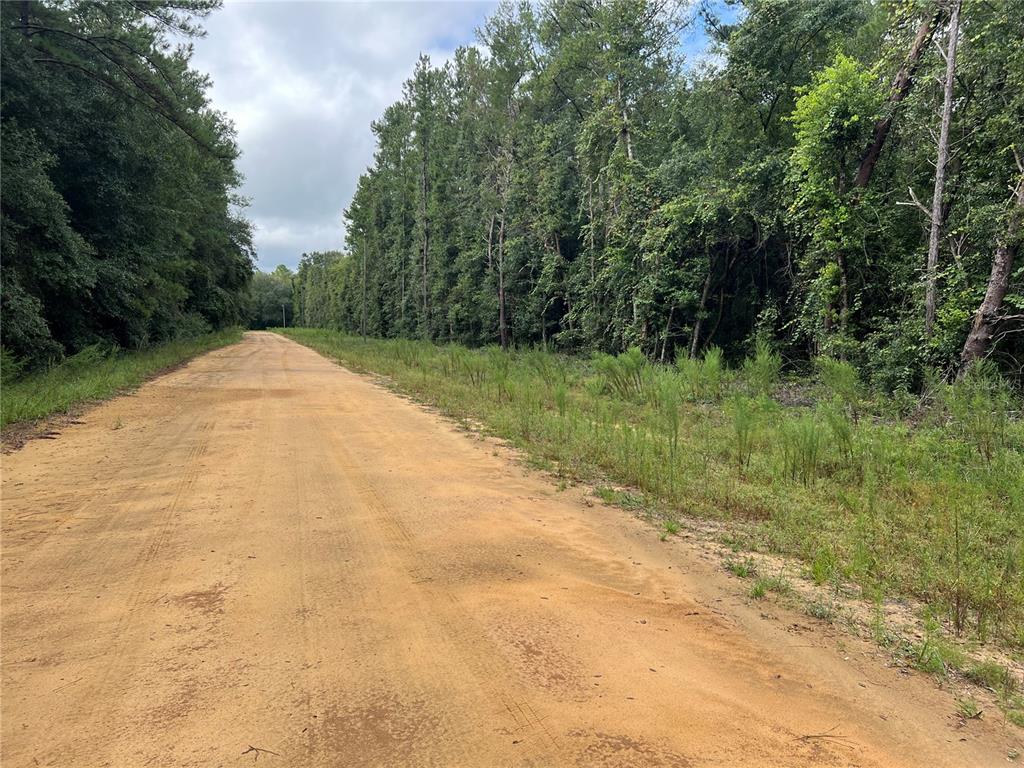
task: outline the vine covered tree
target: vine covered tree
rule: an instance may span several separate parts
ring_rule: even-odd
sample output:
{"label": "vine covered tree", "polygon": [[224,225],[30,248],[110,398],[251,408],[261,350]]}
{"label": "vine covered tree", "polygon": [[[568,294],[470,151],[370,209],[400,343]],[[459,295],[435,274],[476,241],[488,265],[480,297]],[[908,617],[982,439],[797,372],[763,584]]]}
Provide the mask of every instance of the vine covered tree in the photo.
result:
{"label": "vine covered tree", "polygon": [[[1024,355],[1022,271],[1018,258],[1024,79],[1024,4],[1019,0],[995,4],[972,0],[741,0],[730,22],[719,17],[720,3],[686,4],[665,0],[547,0],[538,4],[504,2],[482,28],[479,47],[465,47],[441,67],[421,57],[401,99],[374,124],[379,150],[348,208],[348,250],[329,271],[309,271],[301,280],[332,280],[336,310],[314,323],[388,337],[418,337],[475,344],[552,345],[560,349],[618,351],[634,346],[661,361],[718,347],[738,358],[763,338],[793,360],[826,353],[850,360],[875,384],[888,389],[917,386],[932,367],[950,375],[979,357],[992,356],[1006,371],[1019,374]],[[680,36],[697,24],[704,26],[712,57],[696,63],[682,59]],[[938,227],[917,208],[929,193],[939,202]],[[943,133],[947,148],[936,180],[936,139]]]}

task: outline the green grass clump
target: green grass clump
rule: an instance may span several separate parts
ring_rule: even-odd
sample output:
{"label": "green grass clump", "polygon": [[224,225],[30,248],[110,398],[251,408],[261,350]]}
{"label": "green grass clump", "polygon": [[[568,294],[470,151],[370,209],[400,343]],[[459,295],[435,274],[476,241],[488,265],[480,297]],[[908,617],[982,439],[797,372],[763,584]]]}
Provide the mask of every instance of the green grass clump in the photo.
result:
{"label": "green grass clump", "polygon": [[1002,665],[992,661],[984,661],[969,666],[964,670],[964,674],[969,680],[998,692],[1013,693],[1017,687],[1017,681],[1007,668]]}
{"label": "green grass clump", "polygon": [[741,560],[732,558],[726,561],[726,570],[741,578],[748,578],[756,575],[756,567],[752,559],[748,557]]}
{"label": "green grass clump", "polygon": [[788,581],[783,576],[771,576],[769,577],[760,577],[756,579],[749,592],[750,596],[756,599],[763,599],[769,593],[784,595],[792,592],[792,587]]}
{"label": "green grass clump", "polygon": [[89,347],[47,370],[21,376],[10,381],[4,380],[0,397],[0,426],[30,421],[69,411],[81,404],[111,397],[126,389],[136,387],[158,372],[207,351],[240,341],[242,337],[241,329],[229,329],[195,338],[171,342],[140,351],[126,352],[99,345]]}
{"label": "green grass clump", "polygon": [[[397,388],[456,418],[471,420],[520,448],[540,465],[557,467],[560,475],[633,490],[598,489],[600,497],[630,509],[655,509],[671,520],[684,514],[721,522],[724,537],[800,560],[817,584],[854,583],[867,598],[912,597],[963,636],[1024,650],[1024,428],[1019,397],[983,366],[963,383],[934,385],[926,397],[907,403],[908,393],[894,397],[869,391],[845,361],[818,359],[813,380],[791,382],[815,399],[794,406],[773,398],[780,375],[775,354],[762,344],[749,362],[732,372],[714,347],[698,360],[683,356],[672,367],[650,363],[635,351],[587,360],[536,350],[473,350],[418,341],[364,340],[325,330],[288,329],[285,334],[354,368],[386,375]],[[932,649],[926,648],[920,663],[935,666]]]}

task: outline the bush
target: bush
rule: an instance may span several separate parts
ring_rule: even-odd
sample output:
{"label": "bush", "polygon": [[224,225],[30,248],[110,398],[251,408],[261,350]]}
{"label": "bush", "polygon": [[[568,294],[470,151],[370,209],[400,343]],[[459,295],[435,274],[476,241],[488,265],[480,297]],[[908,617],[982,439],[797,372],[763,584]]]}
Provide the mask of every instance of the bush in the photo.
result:
{"label": "bush", "polygon": [[649,371],[649,365],[646,357],[638,347],[633,347],[617,356],[601,353],[595,354],[593,360],[594,368],[603,380],[606,391],[623,399],[634,400],[642,398]]}
{"label": "bush", "polygon": [[721,351],[718,347],[710,347],[701,361],[684,355],[677,357],[676,366],[681,378],[686,399],[696,402],[701,401],[718,402],[722,396],[726,374]]}
{"label": "bush", "polygon": [[961,436],[972,444],[986,461],[991,462],[999,451],[1006,444],[1010,410],[1012,406],[1012,396],[1007,383],[1001,376],[993,363],[985,360],[973,365],[963,380],[944,388],[942,399],[954,426]]}
{"label": "bush", "polygon": [[781,372],[782,364],[781,358],[764,339],[759,338],[756,343],[755,354],[753,358],[748,358],[743,365],[743,375],[749,388],[756,394],[771,395],[778,381]]}
{"label": "bush", "polygon": [[853,365],[848,362],[828,357],[820,357],[815,360],[815,365],[819,378],[829,395],[838,398],[843,405],[848,409],[854,420],[858,420],[862,396],[862,389],[858,374]]}

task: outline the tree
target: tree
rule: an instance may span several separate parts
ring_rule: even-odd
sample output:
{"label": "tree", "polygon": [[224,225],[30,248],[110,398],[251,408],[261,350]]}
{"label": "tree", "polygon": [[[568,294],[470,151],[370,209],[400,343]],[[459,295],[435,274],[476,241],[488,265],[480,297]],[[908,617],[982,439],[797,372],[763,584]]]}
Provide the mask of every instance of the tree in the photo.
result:
{"label": "tree", "polygon": [[[537,4],[504,2],[481,28],[479,46],[462,48],[442,67],[421,58],[399,99],[373,125],[379,148],[346,213],[349,255],[302,274],[307,298],[317,280],[330,281],[329,313],[308,322],[376,335],[515,346],[538,343],[567,351],[620,351],[635,346],[661,361],[719,346],[731,359],[747,355],[759,340],[769,340],[793,361],[824,353],[845,357],[879,387],[913,387],[934,367],[953,373],[976,319],[972,348],[996,349],[1007,371],[1024,355],[1014,318],[1024,314],[1015,255],[1019,226],[1004,192],[1020,178],[1012,163],[1024,117],[1024,0],[995,4],[964,0],[954,82],[932,42],[948,14],[932,0],[744,0],[734,23],[720,21],[711,3],[693,7],[673,0],[547,0]],[[713,58],[687,68],[680,56],[680,34],[695,22],[704,24]],[[950,106],[941,192],[936,195],[931,117],[945,103]],[[941,209],[937,238],[905,200],[907,191],[929,188]],[[941,286],[930,337],[922,334],[919,296],[926,285]],[[921,281],[921,265],[932,241],[951,252],[951,259],[932,259],[927,283]],[[956,88],[948,97],[931,83],[945,80]]]}
{"label": "tree", "polygon": [[272,273],[255,272],[250,288],[250,304],[249,327],[258,330],[274,327],[289,326],[294,325],[293,308],[293,281],[294,277],[289,269],[283,265],[279,265]]}
{"label": "tree", "polygon": [[941,230],[943,221],[943,197],[945,186],[946,168],[949,156],[949,146],[950,126],[953,108],[953,95],[956,67],[956,56],[960,27],[961,0],[952,0],[948,36],[947,49],[945,55],[946,67],[943,90],[944,94],[939,138],[937,144],[937,155],[933,199],[930,214],[930,231],[926,272],[925,335],[931,337],[935,319],[936,305],[936,273]]}
{"label": "tree", "polygon": [[232,125],[207,102],[208,79],[189,68],[190,46],[172,46],[172,34],[183,39],[203,33],[198,22],[217,5],[207,0],[163,0],[151,3],[98,4],[84,0],[25,2],[2,4],[0,126],[3,136],[2,254],[3,258],[3,346],[36,367],[101,340],[132,348],[239,322],[244,318],[247,287],[253,269],[251,225],[239,214],[244,203],[234,192],[240,180],[233,163],[238,153]]}

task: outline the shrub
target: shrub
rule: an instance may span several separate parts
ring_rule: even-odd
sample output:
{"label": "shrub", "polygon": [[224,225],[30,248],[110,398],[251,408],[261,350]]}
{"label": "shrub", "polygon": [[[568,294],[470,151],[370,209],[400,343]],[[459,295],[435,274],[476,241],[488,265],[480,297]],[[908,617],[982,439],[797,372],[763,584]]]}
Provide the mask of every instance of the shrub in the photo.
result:
{"label": "shrub", "polygon": [[752,455],[758,427],[758,417],[756,403],[749,398],[741,395],[735,395],[730,402],[729,412],[732,419],[734,441],[734,456],[738,466],[744,468],[748,466]]}
{"label": "shrub", "polygon": [[817,477],[820,460],[821,432],[817,422],[813,415],[808,414],[783,424],[781,431],[781,441],[783,453],[784,473],[791,479],[809,486]]}
{"label": "shrub", "polygon": [[1012,399],[1009,387],[991,361],[985,360],[974,365],[962,380],[944,389],[943,399],[954,427],[965,439],[972,443],[985,460],[991,462],[1001,448],[1005,445]]}
{"label": "shrub", "polygon": [[828,357],[820,357],[815,360],[815,366],[821,381],[829,395],[838,399],[850,412],[855,422],[858,420],[862,394],[862,387],[856,370],[853,365],[848,362]]}
{"label": "shrub", "polygon": [[778,381],[782,366],[781,358],[766,340],[759,338],[756,343],[755,354],[753,358],[748,358],[743,365],[743,375],[749,387],[756,394],[771,395]]}
{"label": "shrub", "polygon": [[617,356],[602,353],[595,354],[593,360],[594,368],[601,377],[607,391],[623,399],[632,400],[641,398],[644,393],[649,366],[647,359],[638,347],[632,347]]}
{"label": "shrub", "polygon": [[710,347],[700,361],[682,354],[676,359],[676,366],[681,378],[685,397],[692,401],[709,401],[716,402],[721,399],[725,378],[725,369],[723,364],[721,350],[717,347]]}

